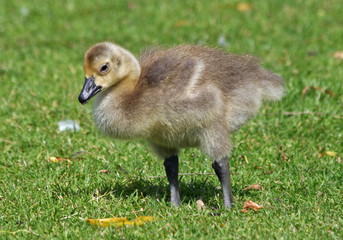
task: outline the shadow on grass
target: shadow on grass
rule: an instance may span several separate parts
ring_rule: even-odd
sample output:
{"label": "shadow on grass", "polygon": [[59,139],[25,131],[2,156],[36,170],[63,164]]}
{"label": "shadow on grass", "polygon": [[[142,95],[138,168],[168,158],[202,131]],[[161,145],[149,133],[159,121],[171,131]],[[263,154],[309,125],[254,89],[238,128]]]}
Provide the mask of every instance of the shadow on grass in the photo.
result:
{"label": "shadow on grass", "polygon": [[[166,178],[156,179],[129,178],[124,181],[100,183],[97,185],[92,184],[92,186],[75,188],[68,186],[64,186],[61,184],[54,184],[52,197],[63,196],[64,197],[79,195],[92,195],[96,198],[96,195],[106,195],[106,193],[111,193],[112,197],[121,198],[129,198],[135,196],[149,197],[151,198],[165,201],[166,203],[170,202],[170,195],[169,184]],[[219,198],[222,199],[221,189],[216,188],[219,184],[215,185],[206,178],[193,177],[185,179],[182,176],[179,181],[181,200],[184,204],[190,204],[195,203],[196,200],[201,199],[206,203],[214,204],[216,196],[219,194]],[[104,197],[112,198],[109,195]]]}
{"label": "shadow on grass", "polygon": [[[139,195],[146,196],[160,200],[162,199],[166,202],[170,202],[170,194],[169,185],[166,179],[152,180],[137,179],[133,179],[128,182],[122,184],[120,183],[116,183],[115,186],[111,186],[107,189],[101,189],[104,191],[111,191],[113,195],[119,198],[122,197],[128,197],[135,193]],[[208,182],[206,178],[204,182],[199,179],[199,181],[193,179],[190,181],[179,181],[180,187],[180,193],[181,199],[183,203],[192,203],[201,198],[205,203],[213,200],[216,194],[222,191],[215,188],[217,187]]]}

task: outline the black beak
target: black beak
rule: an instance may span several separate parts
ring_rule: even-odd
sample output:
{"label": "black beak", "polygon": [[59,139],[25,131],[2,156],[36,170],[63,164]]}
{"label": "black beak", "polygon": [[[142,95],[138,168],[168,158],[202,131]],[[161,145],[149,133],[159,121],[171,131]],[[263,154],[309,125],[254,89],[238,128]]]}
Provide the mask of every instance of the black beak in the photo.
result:
{"label": "black beak", "polygon": [[94,96],[99,92],[101,91],[101,86],[99,86],[95,85],[94,78],[93,76],[89,78],[85,77],[85,82],[82,89],[78,99],[81,104],[85,104]]}

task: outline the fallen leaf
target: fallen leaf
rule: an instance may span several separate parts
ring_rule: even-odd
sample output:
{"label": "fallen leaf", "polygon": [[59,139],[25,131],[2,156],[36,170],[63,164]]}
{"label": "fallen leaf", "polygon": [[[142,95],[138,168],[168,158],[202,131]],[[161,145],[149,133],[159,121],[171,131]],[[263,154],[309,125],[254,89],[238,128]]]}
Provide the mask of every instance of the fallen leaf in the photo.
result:
{"label": "fallen leaf", "polygon": [[109,173],[109,170],[105,169],[106,170],[100,170],[97,172],[102,173]]}
{"label": "fallen leaf", "polygon": [[243,2],[236,5],[238,6],[236,7],[238,11],[247,11],[251,10],[252,6],[252,4],[250,3]]}
{"label": "fallen leaf", "polygon": [[329,156],[334,157],[337,155],[337,152],[331,151],[326,151],[325,154]]}
{"label": "fallen leaf", "polygon": [[135,225],[139,226],[145,223],[152,221],[154,218],[150,216],[140,216],[135,219],[137,220],[130,221],[126,218],[119,218],[113,217],[115,218],[94,219],[86,219],[86,222],[96,226],[107,227],[112,226],[116,227],[131,226],[135,226]]}
{"label": "fallen leaf", "polygon": [[133,221],[135,225],[139,225],[138,226],[143,224],[146,223],[147,223],[154,220],[154,218],[150,216],[138,216],[135,221]]}
{"label": "fallen leaf", "polygon": [[106,227],[110,226],[121,227],[125,224],[123,223],[128,221],[127,218],[105,218],[103,219],[86,219],[86,223],[87,222],[93,225],[97,226]]}
{"label": "fallen leaf", "polygon": [[252,184],[254,185],[249,185],[249,186],[243,189],[243,191],[252,190],[260,190],[262,187],[261,186],[257,184]]}
{"label": "fallen leaf", "polygon": [[203,210],[203,212],[206,208],[205,204],[203,203],[204,202],[200,199],[196,201],[196,206],[198,210]]}
{"label": "fallen leaf", "polygon": [[337,154],[337,152],[331,151],[326,151],[318,155],[319,158],[323,157],[325,155],[332,157],[335,157]]}
{"label": "fallen leaf", "polygon": [[246,209],[251,209],[255,211],[257,211],[263,208],[263,206],[262,205],[258,205],[258,204],[250,200],[247,200],[244,205],[243,208]]}
{"label": "fallen leaf", "polygon": [[337,58],[338,59],[342,59],[343,61],[343,51],[341,51],[333,53],[333,57]]}
{"label": "fallen leaf", "polygon": [[247,213],[249,211],[246,209],[242,209],[241,212]]}
{"label": "fallen leaf", "polygon": [[67,162],[71,162],[70,159],[61,157],[55,157],[51,156],[53,157],[49,157],[49,161],[55,163]]}

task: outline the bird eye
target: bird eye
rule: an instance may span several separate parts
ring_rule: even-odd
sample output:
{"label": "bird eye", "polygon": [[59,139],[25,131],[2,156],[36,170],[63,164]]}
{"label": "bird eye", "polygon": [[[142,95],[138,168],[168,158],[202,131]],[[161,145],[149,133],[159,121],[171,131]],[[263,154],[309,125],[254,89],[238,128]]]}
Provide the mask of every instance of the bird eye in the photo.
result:
{"label": "bird eye", "polygon": [[103,74],[107,72],[109,68],[108,65],[109,64],[105,64],[100,67],[99,72]]}

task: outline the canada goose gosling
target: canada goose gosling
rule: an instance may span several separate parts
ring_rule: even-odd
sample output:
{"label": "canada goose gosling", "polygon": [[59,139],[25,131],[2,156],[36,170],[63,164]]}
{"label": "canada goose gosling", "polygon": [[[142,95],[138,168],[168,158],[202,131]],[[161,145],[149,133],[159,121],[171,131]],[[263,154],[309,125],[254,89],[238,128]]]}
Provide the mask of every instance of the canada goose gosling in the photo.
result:
{"label": "canada goose gosling", "polygon": [[221,183],[225,207],[229,208],[233,207],[233,197],[231,189],[228,155],[232,147],[230,135],[258,112],[263,100],[280,100],[284,92],[284,80],[279,76],[260,67],[257,60],[249,56],[240,56],[232,55],[213,49],[205,47],[186,45],[164,50],[150,50],[142,54],[138,60],[128,51],[112,43],[104,42],[92,46],[85,54],[84,60],[85,82],[79,97],[80,103],[85,104],[96,95],[94,106],[94,113],[95,123],[102,132],[114,138],[129,139],[138,138],[147,140],[157,155],[164,159],[164,164],[171,191],[171,205],[177,206],[181,203],[178,180],[178,152],[180,148],[197,147],[214,160],[212,166]]}

